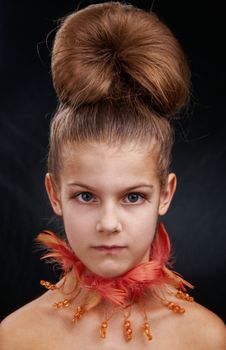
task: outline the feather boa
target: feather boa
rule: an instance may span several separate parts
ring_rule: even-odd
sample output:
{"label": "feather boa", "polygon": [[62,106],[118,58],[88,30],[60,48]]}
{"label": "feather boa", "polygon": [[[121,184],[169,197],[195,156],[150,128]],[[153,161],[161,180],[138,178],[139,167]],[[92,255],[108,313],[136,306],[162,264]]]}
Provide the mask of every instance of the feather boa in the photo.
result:
{"label": "feather boa", "polygon": [[82,288],[95,292],[103,299],[115,305],[125,307],[131,304],[137,300],[149,290],[163,284],[170,284],[186,292],[186,287],[193,288],[191,284],[186,281],[179,275],[165,266],[169,261],[171,246],[170,241],[167,233],[162,223],[160,223],[159,228],[150,250],[150,261],[138,265],[121,276],[113,278],[104,278],[87,272],[85,266],[76,256],[67,243],[59,238],[52,231],[45,231],[37,236],[37,241],[43,245],[48,249],[48,253],[43,256],[42,259],[48,259],[59,264],[65,275],[73,269],[76,280]]}

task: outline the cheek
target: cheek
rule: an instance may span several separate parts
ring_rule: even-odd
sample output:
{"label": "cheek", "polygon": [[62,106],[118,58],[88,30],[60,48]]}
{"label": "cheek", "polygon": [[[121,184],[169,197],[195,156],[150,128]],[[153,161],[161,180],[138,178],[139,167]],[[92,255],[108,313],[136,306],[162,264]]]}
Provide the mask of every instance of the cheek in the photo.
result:
{"label": "cheek", "polygon": [[70,208],[66,208],[68,209],[63,211],[63,217],[65,232],[68,240],[73,250],[77,247],[77,248],[82,247],[83,243],[85,244],[86,240],[89,238],[92,233],[93,229],[93,223],[94,219],[92,215],[89,215],[89,216],[88,220],[87,217],[78,211],[74,210],[70,210]]}
{"label": "cheek", "polygon": [[145,211],[137,212],[135,216],[131,216],[131,220],[129,222],[129,228],[128,226],[129,235],[132,236],[132,240],[138,244],[133,245],[133,249],[137,251],[138,249],[141,253],[145,253],[148,249],[149,250],[152,242],[154,238],[156,231],[157,222],[158,218],[157,209],[153,210],[149,208]]}
{"label": "cheek", "polygon": [[154,238],[156,232],[157,218],[154,219],[156,220],[150,220],[150,218],[147,218],[147,220],[143,222],[143,223],[136,227],[134,227],[136,231],[134,234],[136,240],[138,245],[143,248],[140,249],[149,249],[150,246]]}
{"label": "cheek", "polygon": [[141,230],[146,232],[147,230],[152,231],[156,226],[157,221],[158,217],[158,207],[157,203],[151,203],[145,207],[137,208],[135,212],[131,214],[131,226],[137,229],[137,230]]}

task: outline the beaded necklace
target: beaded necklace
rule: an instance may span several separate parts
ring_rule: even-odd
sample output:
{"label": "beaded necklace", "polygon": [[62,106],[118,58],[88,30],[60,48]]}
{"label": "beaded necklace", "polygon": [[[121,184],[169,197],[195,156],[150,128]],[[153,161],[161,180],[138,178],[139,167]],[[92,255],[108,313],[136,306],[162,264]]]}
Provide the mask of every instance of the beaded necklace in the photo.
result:
{"label": "beaded necklace", "polygon": [[113,314],[118,310],[123,310],[124,314],[123,332],[126,341],[132,340],[133,336],[131,321],[129,320],[133,304],[138,303],[144,315],[144,322],[142,326],[142,331],[149,342],[153,337],[144,302],[145,297],[150,290],[154,296],[155,294],[168,309],[178,314],[184,314],[185,309],[178,304],[169,300],[165,295],[172,295],[172,291],[166,286],[172,286],[176,288],[175,297],[192,303],[193,299],[186,291],[186,287],[193,288],[191,284],[185,280],[175,272],[166,267],[170,254],[170,241],[167,233],[162,223],[160,222],[156,236],[150,250],[150,260],[145,263],[141,263],[121,276],[113,278],[103,278],[87,271],[85,266],[77,257],[65,241],[59,238],[52,231],[45,231],[37,236],[37,241],[46,247],[49,251],[41,259],[49,259],[53,262],[59,264],[64,274],[63,283],[58,286],[47,281],[41,280],[40,282],[47,290],[59,290],[64,294],[63,288],[69,272],[73,271],[76,284],[72,292],[65,298],[53,304],[56,309],[66,308],[75,304],[79,294],[83,291],[85,295],[81,303],[75,306],[72,322],[76,323],[82,319],[87,312],[99,304],[103,300],[112,305],[115,310],[111,315],[106,315],[99,328],[99,335],[101,339],[106,339],[108,324]]}

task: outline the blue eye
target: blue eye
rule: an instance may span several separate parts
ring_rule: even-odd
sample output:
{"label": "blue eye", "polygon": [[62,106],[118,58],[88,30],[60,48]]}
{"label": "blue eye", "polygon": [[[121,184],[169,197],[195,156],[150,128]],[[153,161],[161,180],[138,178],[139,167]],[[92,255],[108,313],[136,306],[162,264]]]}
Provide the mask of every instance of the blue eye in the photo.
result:
{"label": "blue eye", "polygon": [[86,202],[91,202],[89,201],[93,200],[93,196],[92,193],[88,192],[83,192],[77,195],[77,196],[81,201]]}
{"label": "blue eye", "polygon": [[144,199],[144,197],[137,193],[129,193],[127,196],[127,198],[128,202],[132,203],[136,203],[137,202],[141,199]]}

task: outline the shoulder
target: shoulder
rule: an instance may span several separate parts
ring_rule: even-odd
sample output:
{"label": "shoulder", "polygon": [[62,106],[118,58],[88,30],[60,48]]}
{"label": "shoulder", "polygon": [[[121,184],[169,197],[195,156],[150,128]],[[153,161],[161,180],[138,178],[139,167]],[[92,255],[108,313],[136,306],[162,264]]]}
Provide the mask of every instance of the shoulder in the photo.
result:
{"label": "shoulder", "polygon": [[186,309],[185,322],[186,325],[187,343],[194,344],[196,349],[205,350],[203,349],[214,350],[226,350],[226,328],[224,322],[214,313],[203,306],[195,302],[191,303],[185,303],[184,305]]}
{"label": "shoulder", "polygon": [[42,349],[42,347],[38,346],[38,342],[47,325],[45,316],[47,312],[47,310],[44,303],[45,299],[41,297],[27,304],[21,308],[11,314],[2,321],[0,325],[0,345],[1,350],[23,350],[31,350]]}
{"label": "shoulder", "polygon": [[172,314],[172,311],[161,307],[159,322],[162,326],[161,330],[171,335],[172,338],[177,340],[178,348],[182,349],[209,350],[226,350],[226,328],[224,322],[214,313],[200,304],[194,301],[190,302],[176,298],[174,290],[169,300],[185,309],[185,313],[181,314],[180,313]]}

